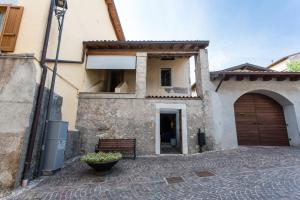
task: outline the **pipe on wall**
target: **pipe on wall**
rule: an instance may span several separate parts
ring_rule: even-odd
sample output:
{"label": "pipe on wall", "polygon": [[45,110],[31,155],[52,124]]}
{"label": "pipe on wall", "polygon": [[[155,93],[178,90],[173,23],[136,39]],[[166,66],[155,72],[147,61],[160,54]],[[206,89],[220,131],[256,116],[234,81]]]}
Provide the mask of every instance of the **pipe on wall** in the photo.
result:
{"label": "pipe on wall", "polygon": [[23,175],[22,186],[26,186],[28,182],[28,180],[30,176],[30,166],[31,164],[35,141],[39,122],[40,118],[40,115],[42,104],[44,89],[46,81],[47,75],[46,57],[47,53],[51,27],[54,7],[54,0],[51,0],[48,17],[47,25],[45,34],[40,63],[43,70],[42,73],[36,101],[35,108],[31,130],[29,138],[28,146],[25,159]]}

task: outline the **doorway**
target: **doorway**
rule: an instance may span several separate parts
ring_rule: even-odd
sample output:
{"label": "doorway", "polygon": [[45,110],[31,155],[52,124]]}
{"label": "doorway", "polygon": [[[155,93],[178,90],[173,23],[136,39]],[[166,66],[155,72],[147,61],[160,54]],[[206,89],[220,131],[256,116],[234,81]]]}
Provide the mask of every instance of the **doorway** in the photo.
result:
{"label": "doorway", "polygon": [[234,103],[237,134],[238,144],[241,145],[252,145],[275,146],[289,146],[289,142],[287,130],[287,125],[285,121],[284,111],[282,107],[279,103],[267,96],[261,94],[251,93],[247,93],[240,97],[240,98]]}
{"label": "doorway", "polygon": [[115,92],[115,88],[121,83],[124,81],[124,70],[110,70],[109,69],[108,74],[107,91],[110,92]]}
{"label": "doorway", "polygon": [[186,105],[184,104],[170,104],[158,103],[154,106],[156,107],[155,116],[155,153],[157,154],[161,154],[161,127],[160,123],[161,123],[160,117],[161,119],[161,114],[176,114],[176,138],[178,139],[177,146],[180,150],[179,154],[180,153],[184,154],[188,154],[188,139],[187,120],[187,116]]}
{"label": "doorway", "polygon": [[178,111],[174,111],[174,113],[166,113],[162,112],[160,115],[160,143],[161,141],[160,149],[161,153],[166,154],[173,154],[182,153],[181,150],[181,142],[180,137],[181,139],[180,128],[180,124],[179,122],[180,114]]}

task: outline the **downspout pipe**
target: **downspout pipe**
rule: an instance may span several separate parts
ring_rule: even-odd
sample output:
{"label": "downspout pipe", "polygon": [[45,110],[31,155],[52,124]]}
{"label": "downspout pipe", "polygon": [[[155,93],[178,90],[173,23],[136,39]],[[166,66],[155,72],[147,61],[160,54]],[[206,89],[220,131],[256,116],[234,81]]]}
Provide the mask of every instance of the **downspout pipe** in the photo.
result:
{"label": "downspout pipe", "polygon": [[52,22],[54,6],[54,1],[52,0],[51,1],[48,17],[47,25],[45,34],[44,39],[43,47],[41,57],[41,61],[40,63],[42,67],[42,73],[36,101],[35,108],[31,130],[29,138],[29,141],[25,159],[23,175],[22,186],[26,186],[28,182],[28,180],[30,176],[30,166],[31,164],[35,141],[38,127],[40,120],[40,115],[42,103],[45,84],[47,76],[46,58],[47,54],[48,46],[50,35],[50,33]]}

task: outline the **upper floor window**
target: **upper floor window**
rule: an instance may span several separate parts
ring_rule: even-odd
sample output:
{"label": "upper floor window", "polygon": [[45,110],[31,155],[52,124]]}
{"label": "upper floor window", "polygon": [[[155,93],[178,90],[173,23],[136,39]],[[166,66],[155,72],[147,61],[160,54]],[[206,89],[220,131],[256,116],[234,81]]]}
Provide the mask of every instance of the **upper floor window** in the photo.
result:
{"label": "upper floor window", "polygon": [[23,12],[23,7],[17,6],[8,5],[4,5],[0,4],[0,50],[3,52],[13,52],[15,48],[17,37],[18,34],[21,21]]}
{"label": "upper floor window", "polygon": [[171,68],[162,68],[161,71],[161,86],[172,86],[172,81]]}

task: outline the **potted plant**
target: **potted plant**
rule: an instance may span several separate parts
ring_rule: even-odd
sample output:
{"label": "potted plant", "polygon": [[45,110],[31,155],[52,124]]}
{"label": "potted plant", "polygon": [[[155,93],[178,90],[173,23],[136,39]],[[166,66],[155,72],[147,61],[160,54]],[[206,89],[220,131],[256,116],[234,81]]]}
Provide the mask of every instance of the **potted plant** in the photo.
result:
{"label": "potted plant", "polygon": [[109,152],[107,153],[103,152],[100,152],[96,153],[89,153],[81,157],[80,161],[84,162],[97,171],[106,172],[110,171],[113,166],[122,158],[122,154],[120,153],[115,153]]}

